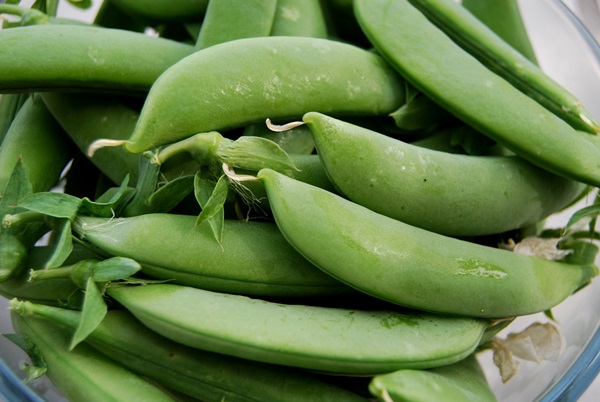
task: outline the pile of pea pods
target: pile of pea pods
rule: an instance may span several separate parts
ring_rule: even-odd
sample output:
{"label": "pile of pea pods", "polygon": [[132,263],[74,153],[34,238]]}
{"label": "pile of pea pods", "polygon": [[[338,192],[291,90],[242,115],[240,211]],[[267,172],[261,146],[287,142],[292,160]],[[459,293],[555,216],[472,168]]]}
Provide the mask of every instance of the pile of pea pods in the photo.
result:
{"label": "pile of pea pods", "polygon": [[[496,401],[476,354],[484,350],[520,357],[499,335],[515,318],[545,312],[552,322],[552,308],[586,286],[597,275],[595,234],[596,203],[575,213],[564,228],[544,228],[544,219],[592,195],[600,183],[600,126],[574,96],[540,70],[515,0],[160,0],[77,0],[0,1],[0,208],[0,294],[9,300],[14,333],[5,335],[32,357],[22,376],[32,382],[44,374],[69,401],[307,401]],[[98,9],[92,23],[57,16],[67,6]],[[504,382],[519,373],[497,362]]]}

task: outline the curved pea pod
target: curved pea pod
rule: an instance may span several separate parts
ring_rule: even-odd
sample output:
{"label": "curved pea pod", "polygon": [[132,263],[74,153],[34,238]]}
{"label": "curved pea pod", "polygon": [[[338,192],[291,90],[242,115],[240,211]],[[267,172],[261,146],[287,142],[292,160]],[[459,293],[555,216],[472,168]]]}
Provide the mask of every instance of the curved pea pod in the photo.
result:
{"label": "curved pea pod", "polygon": [[323,273],[307,261],[288,244],[274,224],[267,222],[250,222],[225,220],[221,249],[208,225],[201,224],[195,228],[196,217],[170,214],[146,214],[127,218],[109,219],[80,216],[73,221],[73,229],[81,237],[104,251],[113,255],[134,259],[142,265],[142,272],[159,279],[172,280],[176,283],[217,291],[264,296],[310,296],[349,293],[351,289]]}
{"label": "curved pea pod", "polygon": [[[50,112],[76,145],[79,150],[85,153],[91,143],[100,138],[122,139],[127,137],[135,126],[140,112],[128,103],[126,98],[105,94],[87,94],[47,92],[41,94],[41,98]],[[140,155],[133,155],[120,148],[101,148],[89,158],[94,165],[115,183],[121,183],[128,174],[133,185],[137,182],[140,159]]]}
{"label": "curved pea pod", "polygon": [[[49,271],[45,266],[46,262],[51,258],[53,251],[53,246],[35,246],[27,250],[26,261],[26,268],[19,271],[17,275],[5,281],[0,283],[0,295],[8,299],[16,298],[40,304],[57,306],[61,305],[63,306],[67,305],[76,307],[80,306],[83,295],[82,290],[77,287],[71,278],[58,277],[39,280],[31,280],[32,272],[42,270]],[[73,264],[84,259],[98,257],[89,250],[76,243],[71,253],[63,265]]]}
{"label": "curved pea pod", "polygon": [[522,93],[507,81],[491,71],[455,43],[406,0],[357,0],[354,4],[357,19],[375,48],[399,73],[418,89],[462,120],[530,162],[554,173],[595,186],[600,184],[600,137],[576,130],[530,97]]}
{"label": "curved pea pod", "polygon": [[315,112],[304,115],[303,120],[311,129],[317,150],[328,176],[339,192],[354,202],[382,214],[415,226],[450,236],[474,236],[498,233],[520,228],[537,222],[568,205],[585,191],[587,185],[555,175],[532,164],[517,156],[480,156],[453,154],[419,147],[349,123]]}
{"label": "curved pea pod", "polygon": [[317,110],[336,115],[384,115],[398,108],[404,101],[402,80],[379,56],[354,46],[326,39],[282,36],[241,39],[224,43],[196,52],[165,71],[153,86],[146,99],[136,128],[125,145],[126,149],[135,153],[180,140],[201,132],[222,131],[263,121],[267,118],[278,119],[298,118],[308,111]]}
{"label": "curved pea pod", "polygon": [[269,36],[272,28],[277,4],[277,0],[248,0],[241,2],[234,0],[211,0],[207,8],[206,13],[201,26],[196,44],[196,50],[204,49],[214,45],[238,39],[254,37],[260,37]]}
{"label": "curved pea pod", "polygon": [[527,32],[519,7],[518,0],[506,0],[502,1],[492,0],[461,0],[462,6],[487,26],[507,43],[519,52],[533,63],[538,64],[536,55]]}
{"label": "curved pea pod", "polygon": [[271,36],[301,36],[310,37],[327,38],[328,34],[326,20],[324,13],[323,6],[319,0],[277,0],[277,7],[271,32]]}
{"label": "curved pea pod", "polygon": [[2,142],[6,135],[18,111],[26,99],[27,95],[19,94],[2,94],[0,97],[0,143]]}
{"label": "curved pea pod", "polygon": [[13,312],[11,316],[13,324],[17,333],[27,338],[27,345],[33,347],[36,352],[40,354],[46,366],[46,374],[52,382],[69,400],[102,401],[174,401],[169,396],[156,386],[107,358],[87,345],[79,345],[75,350],[69,350],[69,336],[64,330],[48,321],[32,317],[23,317]]}
{"label": "curved pea pod", "polygon": [[379,401],[388,402],[392,401],[423,402],[435,401],[440,402],[452,402],[456,401],[471,402],[496,402],[496,399],[475,356],[473,355],[463,360],[450,365],[429,370],[402,370],[373,377],[369,385],[370,393],[377,397]]}
{"label": "curved pea pod", "polygon": [[111,2],[130,14],[160,21],[197,21],[202,19],[208,6],[209,0],[154,0],[150,3],[143,0],[111,0]]}
{"label": "curved pea pod", "polygon": [[22,161],[33,192],[48,191],[58,182],[62,171],[74,154],[75,149],[71,141],[50,113],[39,96],[31,96],[25,102],[15,117],[0,147],[0,197],[4,192],[18,159]]}
{"label": "curved pea pod", "polygon": [[466,357],[477,347],[489,322],[485,320],[457,317],[439,316],[425,313],[376,310],[372,311],[275,303],[237,295],[217,293],[195,288],[166,284],[152,284],[138,287],[125,286],[108,288],[107,294],[115,299],[147,326],[165,337],[192,347],[253,360],[326,372],[363,375],[393,371],[402,368],[428,368],[452,363]]}
{"label": "curved pea pod", "polygon": [[[461,5],[451,0],[410,0],[410,2],[424,14],[458,44],[479,60],[490,69],[508,81],[525,94],[531,97],[575,128],[593,134],[600,132],[600,126],[577,98],[540,69],[537,65],[508,44]],[[500,14],[496,18],[501,19]]]}
{"label": "curved pea pod", "polygon": [[[364,399],[346,390],[330,384],[317,376],[303,371],[279,366],[269,365],[188,347],[164,337],[149,329],[126,310],[110,310],[96,329],[86,338],[85,343],[129,369],[172,389],[200,400],[213,401],[225,400],[233,402],[265,401],[308,402],[329,401],[366,402]],[[50,320],[71,332],[75,331],[79,322],[80,312],[18,301],[11,303],[11,309],[25,316],[30,315]]]}
{"label": "curved pea pod", "polygon": [[49,24],[14,28],[0,31],[0,69],[3,73],[0,79],[0,92],[20,92],[50,90],[114,91],[145,94],[161,73],[181,59],[193,52],[193,46],[166,39],[153,37],[136,32],[92,26],[76,25],[58,25]]}
{"label": "curved pea pod", "polygon": [[363,292],[395,304],[439,313],[492,318],[510,317],[545,311],[558,304],[597,275],[598,269],[593,263],[580,265],[542,259],[448,237],[409,225],[377,213],[330,192],[305,184],[264,168],[257,176],[263,183],[277,224],[285,237],[304,257],[333,277]]}
{"label": "curved pea pod", "polygon": [[20,241],[18,237],[10,233],[0,232],[0,283],[4,282],[20,273],[23,268],[27,258],[27,247]]}

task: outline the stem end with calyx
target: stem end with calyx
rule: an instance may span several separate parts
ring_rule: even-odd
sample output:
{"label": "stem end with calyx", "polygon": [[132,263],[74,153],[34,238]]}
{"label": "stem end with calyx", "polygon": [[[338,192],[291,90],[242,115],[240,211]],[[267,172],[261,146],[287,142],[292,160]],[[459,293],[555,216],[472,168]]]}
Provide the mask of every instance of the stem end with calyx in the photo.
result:
{"label": "stem end with calyx", "polygon": [[305,124],[305,122],[301,121],[297,121],[288,123],[283,125],[279,125],[273,124],[269,118],[267,118],[265,122],[267,127],[272,131],[277,132],[282,132],[287,131]]}
{"label": "stem end with calyx", "polygon": [[103,139],[99,139],[95,141],[88,147],[87,152],[88,157],[93,157],[94,153],[98,150],[105,147],[115,147],[123,145],[130,141],[125,140]]}
{"label": "stem end with calyx", "polygon": [[28,316],[32,315],[31,308],[27,305],[32,303],[31,302],[18,300],[17,298],[14,298],[10,300],[8,309],[17,313],[18,315],[23,316]]}

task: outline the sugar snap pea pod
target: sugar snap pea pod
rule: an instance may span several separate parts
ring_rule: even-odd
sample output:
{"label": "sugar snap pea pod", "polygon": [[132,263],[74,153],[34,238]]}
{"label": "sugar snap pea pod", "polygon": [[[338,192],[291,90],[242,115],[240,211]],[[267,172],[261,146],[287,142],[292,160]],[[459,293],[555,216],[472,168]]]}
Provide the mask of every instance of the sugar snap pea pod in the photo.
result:
{"label": "sugar snap pea pod", "polygon": [[5,136],[8,130],[18,111],[27,98],[27,95],[21,94],[2,94],[0,97],[0,144]]}
{"label": "sugar snap pea pod", "polygon": [[[98,138],[105,138],[120,139],[127,138],[135,126],[140,112],[126,101],[128,100],[119,96],[104,94],[85,94],[50,92],[41,93],[41,98],[56,120],[82,152],[86,152],[90,144]],[[125,177],[129,174],[131,183],[136,184],[140,160],[140,155],[133,155],[120,148],[105,148],[97,151],[89,160],[115,183],[121,183]]]}
{"label": "sugar snap pea pod", "polygon": [[510,317],[548,310],[588,283],[599,271],[594,264],[575,264],[546,260],[448,237],[415,227],[374,212],[337,195],[295,180],[264,168],[257,176],[263,182],[276,223],[290,244],[315,265],[334,277],[365,293],[399,305],[440,313],[492,318]]}
{"label": "sugar snap pea pod", "polygon": [[80,216],[73,223],[73,230],[90,243],[110,254],[134,259],[142,265],[142,272],[159,279],[169,279],[177,283],[218,291],[251,295],[276,296],[310,296],[347,293],[351,290],[314,267],[290,247],[274,225],[268,222],[249,222],[225,220],[222,243],[223,249],[215,242],[209,225],[195,226],[196,217],[170,214],[146,214],[127,218],[109,219]]}
{"label": "sugar snap pea pod", "polygon": [[159,21],[197,21],[202,19],[208,6],[209,0],[154,0],[150,3],[143,0],[109,0],[114,4],[121,8],[126,12],[134,16],[140,16]]}
{"label": "sugar snap pea pod", "polygon": [[19,237],[10,233],[0,232],[0,283],[4,282],[10,278],[19,274],[25,264],[27,256],[27,247],[20,241]]}
{"label": "sugar snap pea pod", "polygon": [[531,97],[575,128],[584,131],[594,134],[600,133],[600,126],[576,97],[546,74],[534,63],[509,45],[490,29],[459,4],[452,0],[410,0],[410,2],[453,39],[458,44],[483,63],[491,70],[503,77],[524,93]]}
{"label": "sugar snap pea pod", "polygon": [[193,46],[162,38],[156,38],[136,32],[92,26],[47,24],[41,25],[13,28],[0,31],[0,70],[4,72],[0,78],[0,92],[18,92],[56,89],[67,90],[88,90],[117,91],[131,93],[145,93],[163,71],[193,51]]}
{"label": "sugar snap pea pod", "polygon": [[107,294],[118,301],[144,324],[165,337],[192,347],[253,360],[326,372],[363,375],[393,371],[402,368],[429,368],[452,363],[468,356],[477,346],[489,322],[485,320],[459,317],[439,316],[415,311],[405,312],[386,310],[372,311],[275,303],[238,295],[218,293],[200,289],[170,284],[153,284],[145,286],[120,286],[107,289]]}
{"label": "sugar snap pea pod", "polygon": [[[8,299],[16,298],[46,305],[80,307],[83,293],[73,282],[70,278],[56,278],[30,281],[31,271],[45,270],[45,264],[52,254],[52,246],[35,246],[27,251],[26,269],[19,272],[17,276],[11,278],[4,282],[0,283],[0,295]],[[84,259],[98,257],[94,253],[78,244],[75,244],[73,250],[65,262],[65,265],[70,265]]]}
{"label": "sugar snap pea pod", "polygon": [[[225,400],[235,402],[266,401],[306,402],[331,401],[366,402],[365,399],[336,386],[331,385],[317,376],[301,371],[279,366],[268,365],[188,347],[164,337],[149,329],[126,310],[110,310],[99,326],[86,338],[85,342],[104,354],[131,370],[170,388],[201,400],[212,401]],[[10,308],[22,315],[32,315],[50,320],[71,332],[77,328],[80,312],[19,301],[13,301]]]}
{"label": "sugar snap pea pod", "polygon": [[272,36],[302,36],[324,38],[328,37],[327,26],[321,2],[318,0],[278,0],[276,12],[271,32]]}
{"label": "sugar snap pea pod", "polygon": [[47,191],[58,182],[61,172],[74,154],[74,147],[68,137],[50,113],[38,95],[28,98],[15,117],[0,147],[0,196],[3,194],[18,158],[22,159],[33,191]]}
{"label": "sugar snap pea pod", "polygon": [[208,5],[205,16],[202,23],[196,45],[197,50],[204,49],[214,45],[237,39],[270,36],[278,0],[248,0],[241,2],[234,0],[211,0]]}
{"label": "sugar snap pea pod", "polygon": [[135,129],[124,147],[135,153],[180,140],[200,132],[221,131],[264,121],[267,117],[276,120],[301,115],[311,110],[318,110],[337,115],[382,115],[395,110],[404,100],[402,79],[378,56],[355,46],[325,39],[281,36],[277,37],[248,38],[224,43],[194,53],[170,68],[156,81],[147,97]]}
{"label": "sugar snap pea pod", "polygon": [[506,42],[533,63],[538,64],[536,55],[527,32],[520,10],[519,5],[517,0],[461,0],[462,6],[487,26]]}
{"label": "sugar snap pea pod", "polygon": [[12,312],[11,317],[16,331],[27,338],[27,345],[33,347],[36,352],[40,354],[47,369],[46,374],[52,382],[69,400],[80,401],[173,401],[170,397],[156,386],[139,376],[112,361],[96,351],[90,346],[82,344],[73,350],[69,350],[69,334],[54,324],[47,320],[31,317],[24,317]]}
{"label": "sugar snap pea pod", "polygon": [[496,402],[496,398],[487,381],[483,371],[474,355],[451,365],[428,370],[402,370],[377,376],[374,377],[369,385],[370,392],[382,402],[402,401],[407,402],[427,402],[431,401],[446,402],[462,401],[467,402]]}
{"label": "sugar snap pea pod", "polygon": [[537,222],[568,205],[587,188],[584,184],[555,175],[532,164],[517,156],[480,156],[453,154],[419,147],[349,123],[315,112],[309,112],[302,119],[311,129],[317,150],[328,176],[338,191],[353,201],[377,212],[412,225],[450,236],[474,236],[498,233],[523,227]]}
{"label": "sugar snap pea pod", "polygon": [[595,186],[600,184],[600,138],[574,129],[534,100],[491,71],[461,48],[406,0],[377,0],[371,1],[357,0],[354,4],[357,17],[365,32],[379,52],[412,84],[465,122],[536,165],[560,175]]}

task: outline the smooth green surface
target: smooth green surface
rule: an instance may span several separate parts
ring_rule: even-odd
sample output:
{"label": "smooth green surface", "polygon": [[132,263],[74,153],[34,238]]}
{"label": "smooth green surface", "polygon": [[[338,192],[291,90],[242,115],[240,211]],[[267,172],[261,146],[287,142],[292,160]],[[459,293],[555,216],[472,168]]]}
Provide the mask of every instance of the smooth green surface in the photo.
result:
{"label": "smooth green surface", "polygon": [[135,16],[140,16],[160,21],[198,21],[202,19],[206,11],[209,0],[153,0],[149,2],[145,0],[109,0],[113,3],[125,11]]}
{"label": "smooth green surface", "polygon": [[[600,131],[600,127],[577,98],[540,69],[536,64],[516,50],[454,0],[410,0],[410,2],[446,33],[458,44],[490,69],[508,81],[525,94],[531,97],[559,117],[577,129],[596,134]],[[494,17],[499,19],[503,16],[499,14]]]}
{"label": "smooth green surface", "polygon": [[537,59],[526,29],[517,0],[461,0],[462,6],[492,30],[500,37],[532,62],[537,64]]}
{"label": "smooth green surface", "polygon": [[8,130],[5,137],[0,146],[0,197],[3,194],[18,159],[21,158],[34,192],[43,191],[49,191],[58,181],[62,171],[73,155],[75,148],[68,137],[50,113],[40,97],[36,95],[28,98],[20,109]]}
{"label": "smooth green surface", "polygon": [[245,0],[241,2],[238,0],[210,0],[205,14],[196,43],[196,50],[204,49],[214,45],[238,39],[269,36],[271,32],[275,15],[277,4],[277,0]]}
{"label": "smooth green surface", "polygon": [[[54,117],[77,146],[81,153],[86,154],[89,146],[96,140],[101,138],[124,139],[128,137],[135,126],[140,112],[127,103],[127,99],[119,96],[103,94],[84,94],[51,92],[41,93],[41,98]],[[116,184],[121,184],[125,177],[129,174],[131,186],[136,184],[139,171],[140,155],[134,155],[119,147],[108,147],[97,150],[89,160]]]}
{"label": "smooth green surface", "polygon": [[403,81],[379,56],[354,46],[325,39],[281,36],[277,37],[250,38],[227,42],[197,52],[171,67],[158,79],[148,95],[137,125],[125,147],[132,152],[141,152],[160,145],[174,142],[198,133],[213,131],[222,131],[264,121],[267,117],[277,121],[299,118],[306,112],[315,110],[336,115],[384,115],[396,109],[404,102]]}
{"label": "smooth green surface", "polygon": [[[230,402],[276,402],[295,402],[364,401],[364,399],[345,390],[330,384],[307,372],[278,366],[273,366],[204,351],[184,346],[160,335],[146,327],[130,313],[124,310],[110,310],[100,324],[86,339],[86,343],[129,369],[190,396],[209,401],[219,401],[223,398]],[[33,314],[50,320],[68,329],[69,333],[76,329],[79,319],[79,312],[25,303],[18,309],[25,314]]]}
{"label": "smooth green surface", "polygon": [[496,399],[475,356],[473,355],[457,363],[430,370],[402,370],[374,377],[369,386],[371,393],[379,398],[378,400],[386,402],[392,401],[419,402],[495,402]]}
{"label": "smooth green surface", "polygon": [[70,338],[68,333],[47,321],[30,317],[22,317],[12,312],[11,317],[16,331],[28,337],[42,355],[48,367],[47,375],[52,382],[69,400],[78,401],[102,402],[117,401],[129,402],[172,401],[170,397],[161,390],[135,374],[105,357],[87,345],[80,345],[72,351],[68,350]]}
{"label": "smooth green surface", "polygon": [[439,233],[452,236],[474,236],[499,233],[523,227],[537,222],[568,205],[585,191],[586,185],[547,172],[516,156],[478,156],[454,154],[419,147],[384,135],[322,114],[312,112],[305,115],[303,119],[311,129],[320,158],[330,179],[339,191],[351,200],[370,209],[403,222]]}
{"label": "smooth green surface", "polygon": [[274,36],[300,36],[326,38],[328,34],[327,27],[324,14],[320,0],[278,0],[274,21],[271,33]]}
{"label": "smooth green surface", "polygon": [[108,289],[108,295],[114,298],[151,329],[175,341],[193,347],[259,361],[329,372],[366,375],[391,371],[403,368],[427,368],[453,363],[467,356],[476,348],[488,324],[487,320],[438,316],[420,312],[372,311],[275,303],[236,295],[216,293],[193,288],[167,284],[157,284],[138,287],[117,287]]}
{"label": "smooth green surface", "polygon": [[439,235],[384,216],[329,192],[297,181],[267,169],[262,169],[258,176],[265,186],[270,205],[281,232],[298,251],[317,266],[334,277],[370,295],[404,306],[441,313],[490,318],[510,317],[545,311],[562,301],[598,273],[596,265],[577,265],[545,260]]}
{"label": "smooth green surface", "polygon": [[356,0],[354,4],[358,21],[375,48],[412,84],[465,122],[527,160],[549,171],[595,186],[600,186],[600,137],[576,130],[494,73],[461,48],[406,0]]}
{"label": "smooth green surface", "polygon": [[123,30],[81,25],[38,25],[0,30],[0,69],[3,73],[0,77],[0,92],[20,92],[50,90],[114,91],[132,93],[145,93],[164,70],[194,51],[193,46],[166,39],[153,37],[141,33]]}
{"label": "smooth green surface", "polygon": [[208,224],[195,227],[196,216],[162,214],[146,214],[138,217],[109,219],[80,216],[75,220],[73,227],[80,237],[112,255],[131,258],[141,263],[143,272],[160,279],[171,279],[178,283],[210,290],[253,295],[290,296],[309,296],[348,293],[352,290],[322,272],[307,261],[290,246],[273,223],[226,220],[224,225],[222,249],[216,241]]}

